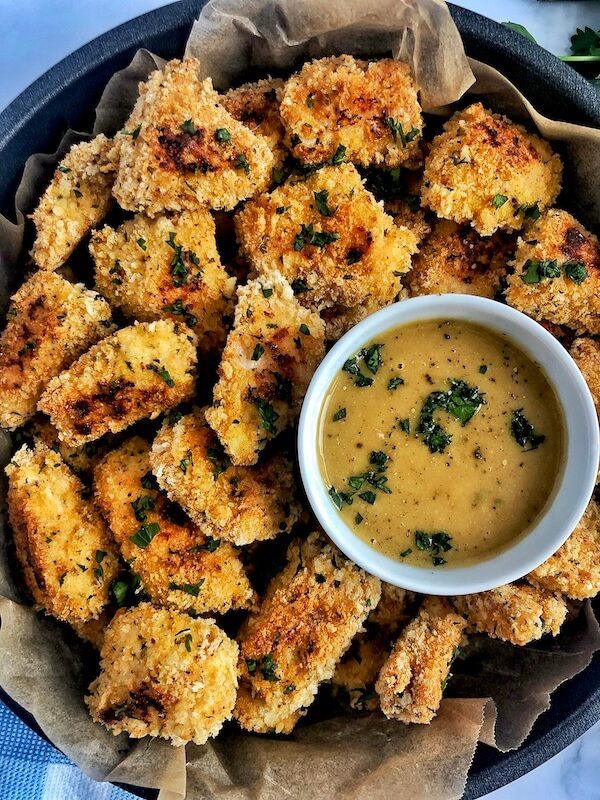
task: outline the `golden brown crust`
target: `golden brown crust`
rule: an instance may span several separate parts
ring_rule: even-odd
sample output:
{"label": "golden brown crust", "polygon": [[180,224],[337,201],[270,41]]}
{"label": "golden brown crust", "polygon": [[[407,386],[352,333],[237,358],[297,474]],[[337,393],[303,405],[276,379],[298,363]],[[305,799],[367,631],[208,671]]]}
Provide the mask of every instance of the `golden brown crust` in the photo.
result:
{"label": "golden brown crust", "polygon": [[194,619],[180,612],[157,608],[145,603],[128,610],[119,610],[106,630],[101,656],[101,674],[89,687],[90,694],[85,699],[94,720],[103,724],[115,735],[125,731],[133,738],[156,736],[170,740],[175,746],[191,742],[203,745],[209,738],[217,735],[225,721],[230,718],[236,695],[238,646],[211,619]]}
{"label": "golden brown crust", "polygon": [[274,166],[281,166],[287,154],[287,150],[283,144],[285,132],[280,113],[280,104],[283,92],[284,80],[269,78],[252,83],[248,83],[228,91],[220,99],[223,106],[233,118],[242,123],[254,133],[264,138],[267,142],[274,155]]}
{"label": "golden brown crust", "polygon": [[108,528],[89,500],[85,499],[86,491],[84,486],[62,461],[59,455],[39,442],[33,450],[25,446],[16,453],[6,470],[9,480],[8,499],[10,522],[14,532],[16,551],[28,589],[37,607],[64,621],[75,624],[98,618],[108,601],[109,586],[119,571],[117,550]]}
{"label": "golden brown crust", "polygon": [[247,623],[240,633],[240,667],[241,681],[234,716],[244,729],[259,732],[290,732],[303,710],[313,702],[320,682],[332,678],[336,664],[360,629],[371,608],[379,601],[380,583],[376,577],[370,576],[344,557],[336,548],[315,533],[303,542],[292,542],[288,551],[288,565],[275,579],[258,614]]}
{"label": "golden brown crust", "polygon": [[113,191],[122,208],[154,216],[166,209],[171,211],[194,210],[202,206],[230,210],[239,202],[266,189],[270,185],[274,158],[267,142],[234,119],[223,107],[210,79],[201,82],[198,78],[198,62],[192,58],[170,61],[162,71],[153,72],[146,83],[140,86],[140,96],[124,129],[116,138],[120,143],[120,158],[119,169]]}
{"label": "golden brown crust", "polygon": [[35,412],[36,404],[50,380],[73,362],[81,353],[111,332],[111,314],[109,306],[103,298],[79,284],[74,285],[52,273],[36,272],[25,282],[11,299],[7,325],[0,338],[0,425],[12,430],[24,424]]}
{"label": "golden brown crust", "polygon": [[302,69],[288,80],[285,86],[280,111],[286,130],[286,143],[296,158],[304,162],[324,162],[332,158],[340,146],[346,148],[345,156],[350,161],[366,166],[378,164],[393,167],[400,165],[415,167],[421,161],[419,145],[423,124],[416,88],[407,65],[391,59],[369,62],[357,60],[348,55],[319,59],[303,65]]}
{"label": "golden brown crust", "polygon": [[373,629],[369,628],[366,632],[357,634],[350,647],[336,667],[332,680],[332,691],[334,696],[350,709],[356,711],[373,711],[379,709],[379,699],[375,689],[375,682],[380,671],[390,654],[390,644],[377,628]]}
{"label": "golden brown crust", "polygon": [[212,531],[212,535],[240,545],[273,538],[283,533],[289,533],[300,514],[301,508],[296,498],[291,462],[281,453],[256,466],[250,467],[232,465],[216,435],[205,421],[205,410],[199,410],[192,414],[184,416],[173,427],[165,421],[154,442],[150,459],[159,484],[168,494],[171,499],[181,504],[193,520],[202,527]]}
{"label": "golden brown crust", "polygon": [[553,154],[549,144],[523,127],[498,114],[493,114],[477,102],[467,108],[457,112],[444,124],[444,132],[434,139],[425,163],[422,202],[439,216],[461,223],[469,221],[482,236],[489,236],[499,228],[510,230],[521,230],[532,215],[555,203],[561,184],[562,163],[558,155]]}
{"label": "golden brown crust", "polygon": [[194,368],[196,361],[195,336],[186,326],[183,331],[171,321],[162,320],[149,323],[138,323],[118,331],[90,349],[67,370],[51,380],[37,407],[49,416],[61,439],[71,446],[77,446],[97,439],[107,432],[118,433],[143,418],[156,418],[161,413],[193,397],[194,391]]}
{"label": "golden brown crust", "polygon": [[101,134],[90,141],[85,141],[73,146],[57,167],[52,180],[31,217],[36,227],[37,233],[31,254],[37,266],[50,271],[62,265],[82,240],[107,214],[113,202],[111,191],[117,169],[118,149],[111,140]]}
{"label": "golden brown crust", "polygon": [[596,409],[598,415],[600,418],[600,343],[593,339],[587,337],[579,338],[574,341],[570,350],[570,354],[581,371],[591,393]]}
{"label": "golden brown crust", "polygon": [[[508,287],[505,294],[507,303],[537,320],[545,320],[558,325],[566,325],[580,332],[600,333],[600,244],[597,238],[567,212],[559,209],[552,209],[538,220],[519,241],[513,263],[514,272],[508,279]],[[538,263],[559,274],[555,277],[535,275],[535,268]]]}

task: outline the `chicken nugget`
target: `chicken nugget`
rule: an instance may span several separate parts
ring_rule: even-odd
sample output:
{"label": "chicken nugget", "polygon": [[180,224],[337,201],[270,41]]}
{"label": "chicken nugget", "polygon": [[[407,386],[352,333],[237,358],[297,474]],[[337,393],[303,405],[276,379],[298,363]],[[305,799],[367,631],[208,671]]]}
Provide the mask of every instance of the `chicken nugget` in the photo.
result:
{"label": "chicken nugget", "polygon": [[315,698],[320,682],[331,679],[337,663],[361,628],[371,608],[379,601],[381,582],[352,563],[318,533],[313,533],[306,540],[293,542],[288,549],[288,565],[274,580],[276,588],[268,590],[260,612],[240,632],[240,685],[234,716],[242,728],[256,732],[290,732],[299,717]]}
{"label": "chicken nugget", "polygon": [[111,332],[111,310],[104,299],[80,284],[74,285],[53,273],[36,272],[24,283],[12,298],[7,317],[7,325],[0,338],[0,425],[11,430],[23,425],[35,412],[36,405],[49,381],[67,367],[89,347]]}
{"label": "chicken nugget", "polygon": [[403,631],[379,674],[376,684],[382,711],[388,718],[401,720],[405,723],[429,724],[434,717],[440,705],[452,662],[467,622],[453,610],[446,598],[427,597],[420,609],[418,615]]}
{"label": "chicken nugget", "polygon": [[8,501],[10,522],[13,529],[16,551],[26,586],[34,601],[36,608],[74,625],[98,617],[109,601],[109,587],[119,570],[117,550],[108,528],[87,497],[87,489],[64,463],[59,455],[39,442],[32,451],[25,445],[15,454],[5,471],[8,477]]}
{"label": "chicken nugget", "polygon": [[105,217],[114,201],[111,192],[118,164],[118,150],[113,141],[101,134],[89,141],[84,141],[73,146],[59,165],[39,204],[31,216],[37,231],[31,254],[37,266],[42,269],[52,271],[64,264],[68,258],[85,236]]}
{"label": "chicken nugget", "polygon": [[254,594],[237,552],[231,545],[207,534],[188,519],[179,506],[173,503],[160,491],[151,471],[149,443],[139,437],[133,437],[105,457],[94,471],[94,491],[99,507],[109,524],[124,559],[141,580],[141,586],[154,604],[182,611],[225,613],[232,608],[248,608],[254,600]]}
{"label": "chicken nugget", "polygon": [[498,229],[519,230],[555,202],[561,186],[562,164],[559,156],[553,153],[548,143],[505,117],[485,109],[480,102],[456,112],[444,126],[444,132],[434,138],[425,165],[421,202],[441,217],[461,223],[468,222],[483,236],[491,235]]}
{"label": "chicken nugget", "polygon": [[153,219],[139,215],[115,229],[105,227],[93,235],[90,248],[96,267],[95,273],[96,287],[109,301],[112,307],[120,308],[127,317],[141,321],[150,321],[162,318],[184,321],[197,335],[201,352],[206,354],[224,347],[227,330],[227,319],[233,315],[232,297],[236,279],[230,277],[221,264],[216,245],[214,220],[206,209],[198,209],[175,217],[157,217]]}
{"label": "chicken nugget", "polygon": [[369,622],[377,625],[394,634],[413,618],[418,604],[417,595],[412,591],[381,581],[381,599],[369,616]]}
{"label": "chicken nugget", "polygon": [[518,645],[524,645],[539,638],[546,633],[557,634],[566,617],[567,607],[563,598],[551,592],[525,584],[510,583],[489,591],[453,597],[452,602],[457,611],[466,617],[470,628],[496,638]]}
{"label": "chicken nugget", "polygon": [[290,283],[301,304],[319,310],[336,304],[351,307],[369,300],[375,308],[391,303],[401,289],[399,277],[411,268],[411,255],[417,250],[417,238],[408,229],[395,226],[393,221],[365,188],[359,174],[350,163],[337,167],[326,167],[319,170],[305,181],[290,181],[272,192],[247,203],[235,216],[237,234],[243,255],[247,257],[256,275],[260,276],[276,267]]}
{"label": "chicken nugget", "polygon": [[256,541],[271,539],[282,533],[288,533],[300,516],[301,508],[296,498],[291,462],[283,454],[278,454],[261,464],[253,467],[234,466],[213,430],[207,424],[204,410],[197,410],[192,414],[184,416],[173,426],[166,421],[153,443],[150,461],[159,484],[174,501],[178,502],[198,525],[214,529],[214,535],[238,545],[246,545]]}
{"label": "chicken nugget", "polygon": [[153,72],[146,83],[140,85],[140,96],[124,129],[115,137],[120,143],[120,162],[113,192],[120,205],[126,210],[139,211],[152,217],[166,209],[172,211],[195,210],[202,206],[230,210],[239,202],[266,189],[271,184],[274,158],[268,143],[232,117],[220,103],[221,98],[213,88],[211,80],[199,81],[198,76],[198,62],[192,58],[170,61],[163,70]]}
{"label": "chicken nugget", "polygon": [[191,741],[200,745],[218,734],[224,722],[230,718],[236,695],[238,646],[210,619],[193,619],[185,613],[155,607],[144,602],[135,608],[119,610],[106,630],[101,653],[101,673],[90,686],[85,701],[94,720],[103,724],[116,736],[125,730],[131,738],[155,736],[170,740],[173,745],[181,745]]}
{"label": "chicken nugget", "polygon": [[154,419],[162,413],[193,397],[195,388],[196,336],[186,327],[183,332],[172,321],[160,320],[152,323],[138,323],[118,331],[84,353],[70,368],[51,380],[38,405],[39,410],[47,414],[58,431],[60,439],[70,446],[78,446],[97,439],[107,432],[118,433],[143,418]]}
{"label": "chicken nugget", "polygon": [[431,233],[420,246],[419,253],[413,258],[413,267],[406,280],[411,296],[446,293],[470,294],[493,299],[499,289],[507,270],[507,262],[514,252],[515,242],[501,230],[491,236],[483,238],[470,226],[458,224],[450,220],[437,220]]}
{"label": "chicken nugget", "polygon": [[299,305],[289,284],[277,273],[266,273],[260,280],[254,280],[238,290],[233,328],[229,333],[218,372],[219,379],[214,389],[214,406],[206,411],[206,420],[216,432],[226,451],[236,465],[254,465],[266,443],[292,423],[299,412],[305,392],[317,366],[324,356],[324,324],[317,314]]}
{"label": "chicken nugget", "polygon": [[570,598],[581,600],[595,597],[600,590],[600,528],[599,509],[595,502],[591,501],[582,518],[572,533],[556,553],[527,575],[526,579],[538,589],[564,594]]}
{"label": "chicken nugget", "polygon": [[332,679],[332,694],[351,710],[358,711],[373,711],[379,709],[379,700],[375,687],[375,682],[380,671],[390,654],[391,645],[376,626],[369,626],[366,632],[360,633],[355,637],[350,647],[336,667]]}
{"label": "chicken nugget", "polygon": [[595,405],[598,416],[600,417],[600,342],[587,337],[575,339],[569,352],[582,373],[590,391]]}
{"label": "chicken nugget", "polygon": [[514,272],[508,279],[508,287],[505,294],[507,303],[537,320],[545,320],[558,325],[566,325],[580,332],[600,333],[600,244],[596,236],[588,231],[565,210],[552,209],[538,220],[519,241],[513,262]]}
{"label": "chicken nugget", "polygon": [[253,132],[266,140],[274,156],[274,167],[281,167],[287,155],[287,150],[283,144],[285,132],[280,113],[280,104],[283,93],[284,81],[280,79],[273,79],[269,78],[253,83],[248,83],[230,90],[220,97],[221,104],[233,118],[242,123]]}
{"label": "chicken nugget", "polygon": [[354,59],[350,54],[320,59],[304,64],[301,70],[290,78],[285,85],[280,111],[286,130],[286,142],[295,157],[303,162],[323,162],[341,157],[363,166],[375,165],[416,167],[422,161],[419,146],[423,123],[416,87],[408,66],[402,62],[386,59],[370,62]]}

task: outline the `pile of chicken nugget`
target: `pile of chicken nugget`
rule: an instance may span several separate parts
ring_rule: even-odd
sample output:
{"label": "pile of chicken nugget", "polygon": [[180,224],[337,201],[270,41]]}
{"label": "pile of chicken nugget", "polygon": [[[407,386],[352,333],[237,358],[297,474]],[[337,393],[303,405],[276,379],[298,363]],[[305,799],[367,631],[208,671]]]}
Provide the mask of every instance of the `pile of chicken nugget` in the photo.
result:
{"label": "pile of chicken nugget", "polygon": [[[287,81],[266,79],[218,94],[192,58],[172,61],[142,84],[133,112],[120,133],[75,144],[62,160],[32,217],[36,232],[29,275],[12,299],[0,345],[0,425],[14,433],[16,450],[6,470],[16,566],[34,608],[66,623],[100,650],[99,673],[84,699],[93,718],[113,732],[202,744],[232,718],[247,732],[288,734],[314,703],[324,683],[347,711],[380,711],[405,723],[429,723],[440,705],[452,662],[465,634],[474,631],[520,645],[558,632],[574,605],[600,590],[599,513],[594,500],[562,549],[523,580],[485,593],[450,598],[424,597],[383,583],[350,562],[318,529],[303,501],[295,469],[292,430],[309,382],[328,345],[370,312],[410,296],[443,292],[475,294],[508,303],[537,320],[569,347],[600,407],[600,249],[598,240],[567,212],[554,206],[561,187],[562,161],[545,140],[477,103],[458,111],[444,124],[428,119],[429,138],[409,67],[392,59],[366,62],[345,55],[308,62]],[[78,277],[82,248],[88,248],[95,267],[90,289]]]}

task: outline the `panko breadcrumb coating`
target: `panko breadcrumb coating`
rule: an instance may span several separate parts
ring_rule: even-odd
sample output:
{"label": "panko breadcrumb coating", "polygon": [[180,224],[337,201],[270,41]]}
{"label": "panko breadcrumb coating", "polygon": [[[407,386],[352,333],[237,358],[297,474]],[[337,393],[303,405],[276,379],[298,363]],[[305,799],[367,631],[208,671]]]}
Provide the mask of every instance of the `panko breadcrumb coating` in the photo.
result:
{"label": "panko breadcrumb coating", "polygon": [[[379,309],[379,306],[366,301],[365,303],[350,307],[345,306],[338,304],[324,309],[319,313],[325,325],[325,340],[328,342],[335,342],[353,327],[361,321],[369,314]],[[400,297],[403,298],[406,294],[402,289]]]}
{"label": "panko breadcrumb coating", "polygon": [[31,217],[35,225],[37,233],[31,254],[37,266],[46,270],[54,270],[64,263],[82,240],[106,215],[114,201],[111,192],[115,178],[118,161],[118,150],[113,141],[101,134],[89,141],[84,141],[73,146],[58,166],[52,180]]}
{"label": "panko breadcrumb coating", "polygon": [[205,421],[205,410],[198,410],[194,413],[184,416],[173,426],[166,420],[154,441],[150,458],[153,470],[159,484],[173,500],[179,503],[197,524],[212,531],[214,536],[220,537],[237,545],[246,545],[256,541],[271,539],[282,533],[288,533],[300,516],[301,509],[295,495],[292,464],[283,454],[278,454],[254,467],[233,466],[214,432]]}
{"label": "panko breadcrumb coating", "polygon": [[186,323],[198,336],[200,350],[204,353],[221,350],[226,340],[226,320],[233,315],[232,297],[236,283],[222,267],[216,245],[214,220],[206,209],[198,209],[193,212],[184,212],[176,217],[157,217],[153,219],[139,215],[115,229],[105,227],[93,235],[90,248],[96,267],[95,273],[96,287],[109,301],[112,307],[120,308],[128,318],[146,322],[166,317]]}
{"label": "panko breadcrumb coating", "polygon": [[12,298],[7,317],[7,325],[0,338],[0,425],[11,430],[23,425],[35,413],[36,405],[50,379],[66,368],[89,347],[111,332],[111,310],[104,299],[80,284],[75,285],[52,273],[36,272],[23,284]]}
{"label": "panko breadcrumb coating", "polygon": [[226,451],[236,465],[254,465],[266,443],[294,421],[311,378],[324,355],[324,324],[317,314],[299,305],[289,284],[277,273],[266,273],[263,277],[239,288],[233,328],[229,333],[219,369],[219,379],[214,389],[214,406],[206,412],[206,420],[216,432]]}
{"label": "panko breadcrumb coating", "polygon": [[234,217],[242,252],[250,261],[255,277],[275,268],[294,286],[299,302],[317,310],[336,304],[354,306],[370,299],[374,306],[390,304],[401,289],[399,277],[411,268],[411,255],[417,250],[417,238],[408,229],[395,226],[392,220],[364,187],[360,175],[350,163],[335,167],[325,167],[304,181],[291,180],[268,195],[263,195],[247,203]]}
{"label": "panko breadcrumb coating", "polygon": [[555,554],[526,576],[529,582],[540,589],[564,594],[568,597],[579,600],[595,597],[600,590],[600,517],[598,505],[592,500],[582,518],[567,540]]}
{"label": "panko breadcrumb coating", "polygon": [[558,325],[566,325],[580,332],[600,333],[600,242],[565,210],[553,209],[539,219],[519,240],[513,263],[515,272],[508,279],[508,287],[505,294],[507,303],[537,320],[546,320]]}
{"label": "panko breadcrumb coating", "polygon": [[265,79],[252,83],[248,83],[230,90],[220,97],[220,101],[223,106],[232,117],[243,124],[252,131],[266,140],[274,156],[274,167],[280,167],[285,159],[287,151],[283,144],[285,132],[280,114],[280,104],[284,86],[284,81],[280,79]]}
{"label": "panko breadcrumb coating", "polygon": [[506,274],[506,265],[514,250],[514,241],[500,230],[491,236],[483,238],[470,226],[458,224],[450,220],[437,220],[431,233],[420,246],[419,253],[413,258],[413,268],[407,276],[406,283],[412,297],[427,294],[455,293],[476,295],[493,299],[500,288],[501,281]]}
{"label": "panko breadcrumb coating", "polygon": [[267,189],[271,182],[274,157],[268,143],[232,117],[220,103],[220,97],[213,88],[211,80],[199,81],[198,76],[199,63],[193,58],[170,61],[163,70],[153,72],[146,83],[140,85],[140,96],[124,129],[116,137],[121,146],[119,168],[113,192],[120,205],[126,210],[143,212],[152,217],[166,209],[171,211],[194,210],[202,206],[230,210],[241,201]]}
{"label": "panko breadcrumb coating", "polygon": [[575,339],[570,349],[570,354],[581,371],[591,393],[596,409],[598,415],[600,418],[600,343],[593,339],[586,337]]}
{"label": "panko breadcrumb coating", "polygon": [[373,711],[379,709],[379,700],[375,688],[376,679],[383,665],[389,656],[391,647],[387,640],[376,627],[369,627],[367,631],[356,636],[348,650],[337,665],[332,680],[332,691],[334,696],[350,709],[358,711]]}
{"label": "panko breadcrumb coating", "polygon": [[93,619],[83,622],[71,622],[71,626],[81,639],[91,644],[96,650],[100,651],[103,645],[105,631],[114,615],[114,610],[110,609],[105,609],[97,619]]}
{"label": "panko breadcrumb coating", "polygon": [[451,665],[467,622],[454,611],[447,599],[436,597],[427,597],[415,618],[403,631],[378,676],[376,686],[382,710],[386,717],[408,723],[430,724],[439,707]]}
{"label": "panko breadcrumb coating", "polygon": [[559,156],[553,153],[548,143],[505,117],[490,112],[480,103],[476,103],[456,113],[444,124],[444,133],[434,138],[430,151],[426,159],[422,192],[422,203],[441,217],[461,223],[469,221],[482,236],[490,235],[498,229],[521,230],[530,219],[534,219],[547,207],[554,203],[561,187],[562,164]]}
{"label": "panko breadcrumb coating", "polygon": [[33,450],[24,445],[15,455],[7,467],[9,516],[14,535],[16,552],[27,588],[35,603],[35,607],[64,621],[75,624],[97,618],[109,601],[109,587],[119,570],[117,550],[109,530],[91,502],[86,497],[86,488],[64,463],[59,455],[39,442]]}
{"label": "panko breadcrumb coating", "polygon": [[124,559],[132,571],[141,578],[141,586],[154,604],[182,611],[225,613],[232,608],[248,608],[254,600],[254,594],[236,550],[229,544],[206,534],[189,520],[179,507],[172,503],[160,492],[151,471],[149,443],[139,437],[133,437],[107,455],[94,471],[94,487],[96,500],[111,529]]}
{"label": "panko breadcrumb coating", "polygon": [[453,597],[452,601],[458,612],[466,617],[470,628],[496,638],[518,645],[523,645],[536,640],[546,633],[557,634],[566,617],[567,607],[563,598],[553,593],[524,584],[510,583],[489,591],[473,594]]}
{"label": "panko breadcrumb coating", "polygon": [[419,145],[423,124],[416,88],[407,65],[391,59],[383,59],[372,62],[357,60],[348,54],[320,59],[304,64],[301,70],[290,78],[285,85],[280,111],[286,130],[286,142],[295,157],[303,162],[321,163],[332,159],[341,147],[347,160],[364,166],[375,165],[416,167],[421,161]]}
{"label": "panko breadcrumb coating", "polygon": [[413,618],[418,604],[415,592],[381,581],[381,599],[369,616],[369,622],[379,625],[394,634],[409,621]]}
{"label": "panko breadcrumb coating", "polygon": [[269,591],[260,611],[240,632],[240,685],[234,716],[243,729],[258,732],[290,732],[299,717],[315,698],[320,682],[331,679],[335,666],[361,628],[371,608],[377,604],[380,594],[380,581],[355,565],[316,532],[305,540],[292,543],[288,550],[288,564],[275,579],[276,589]]}
{"label": "panko breadcrumb coating", "polygon": [[103,724],[115,735],[126,731],[131,738],[151,736],[169,739],[174,746],[192,742],[200,745],[218,734],[224,722],[230,718],[236,695],[238,646],[210,619],[194,619],[184,613],[154,607],[146,602],[134,608],[119,610],[107,628],[101,652],[101,673],[89,688],[90,695],[84,698],[94,720]]}
{"label": "panko breadcrumb coating", "polygon": [[72,446],[78,446],[97,439],[107,432],[118,433],[143,418],[154,419],[162,413],[193,397],[195,388],[196,337],[187,327],[165,320],[148,323],[138,323],[118,331],[84,353],[70,368],[51,380],[38,405],[39,410],[47,414],[58,431],[61,440]]}

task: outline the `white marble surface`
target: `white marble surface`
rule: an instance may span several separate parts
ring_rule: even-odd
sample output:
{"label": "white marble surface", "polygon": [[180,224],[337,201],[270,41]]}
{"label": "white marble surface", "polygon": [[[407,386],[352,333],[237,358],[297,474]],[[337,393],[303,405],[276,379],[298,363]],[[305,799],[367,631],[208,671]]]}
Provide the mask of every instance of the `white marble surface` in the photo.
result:
{"label": "white marble surface", "polygon": [[[168,4],[162,0],[0,0],[0,111],[34,80],[66,55],[107,30],[145,12]],[[487,796],[491,800],[600,800],[600,722],[583,736],[559,754],[525,776]],[[501,22],[508,20],[524,24],[543,46],[557,54],[569,53],[569,37],[579,25],[600,29],[600,2],[594,0],[543,2],[536,0],[465,0],[456,3]],[[67,800],[67,795],[59,791],[48,800]],[[17,800],[4,796],[1,800]]]}

